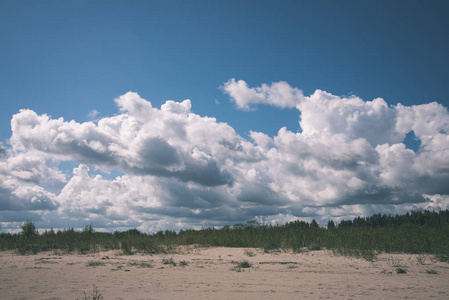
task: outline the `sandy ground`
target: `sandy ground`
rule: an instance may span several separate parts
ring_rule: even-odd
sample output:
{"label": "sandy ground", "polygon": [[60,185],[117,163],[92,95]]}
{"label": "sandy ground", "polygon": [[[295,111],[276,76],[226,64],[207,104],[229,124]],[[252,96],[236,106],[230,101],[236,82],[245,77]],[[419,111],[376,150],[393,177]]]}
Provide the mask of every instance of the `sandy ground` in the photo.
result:
{"label": "sandy ground", "polygon": [[[436,261],[429,256],[394,254],[380,254],[373,263],[361,259],[336,256],[325,250],[298,253],[284,252],[264,253],[258,249],[230,248],[193,248],[183,249],[174,254],[147,255],[139,254],[125,256],[115,251],[104,252],[85,255],[67,254],[62,255],[51,252],[22,256],[9,252],[0,252],[0,299],[83,299],[85,295],[92,297],[94,284],[105,300],[112,299],[431,299],[449,299],[449,264]],[[248,268],[236,268],[236,264],[245,260],[253,265]],[[396,273],[398,266],[407,270],[405,274]],[[434,270],[438,274],[429,274],[426,270]],[[163,263],[171,260],[177,265]]]}

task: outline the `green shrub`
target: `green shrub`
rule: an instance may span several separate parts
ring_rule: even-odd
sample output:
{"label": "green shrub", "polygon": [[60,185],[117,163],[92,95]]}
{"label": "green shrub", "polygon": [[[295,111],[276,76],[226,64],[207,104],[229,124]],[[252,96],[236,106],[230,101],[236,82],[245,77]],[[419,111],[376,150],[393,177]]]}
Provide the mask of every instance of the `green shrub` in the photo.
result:
{"label": "green shrub", "polygon": [[149,263],[145,262],[138,263],[134,262],[135,263],[128,263],[128,266],[136,266],[140,268],[151,268],[154,266]]}
{"label": "green shrub", "polygon": [[188,264],[188,262],[184,260],[183,260],[179,262],[180,266],[187,266]]}
{"label": "green shrub", "polygon": [[[405,253],[433,255],[442,262],[449,262],[449,210],[437,211],[412,212],[394,216],[376,214],[370,217],[358,217],[353,220],[343,220],[339,224],[329,221],[327,227],[321,227],[317,221],[307,222],[298,220],[281,225],[260,224],[252,221],[232,226],[225,226],[221,229],[209,228],[198,230],[182,230],[178,233],[170,230],[162,231],[152,234],[146,234],[134,229],[122,232],[95,232],[92,225],[87,226],[81,231],[76,231],[72,228],[56,231],[52,230],[39,234],[31,219],[22,224],[22,231],[18,234],[0,233],[0,250],[15,250],[20,254],[35,253],[40,251],[57,250],[84,253],[101,250],[120,250],[125,254],[132,254],[137,251],[148,253],[169,253],[180,245],[195,244],[206,246],[258,248],[267,252],[275,250],[287,250],[300,251],[304,246],[312,250],[327,249],[338,255],[349,255],[373,261],[377,252],[396,253]],[[250,257],[252,252],[247,250],[245,254]],[[424,262],[424,257],[418,260]]]}
{"label": "green shrub", "polygon": [[34,236],[38,233],[33,222],[31,220],[27,220],[26,222],[21,225],[22,230],[21,234],[26,237]]}
{"label": "green shrub", "polygon": [[86,266],[91,267],[101,266],[105,266],[105,263],[100,261],[89,261]]}
{"label": "green shrub", "polygon": [[245,260],[243,261],[242,261],[238,263],[237,262],[237,267],[240,268],[249,268],[253,265],[252,264]]}
{"label": "green shrub", "polygon": [[132,255],[135,253],[132,250],[132,246],[130,244],[127,240],[121,242],[121,250],[124,255]]}

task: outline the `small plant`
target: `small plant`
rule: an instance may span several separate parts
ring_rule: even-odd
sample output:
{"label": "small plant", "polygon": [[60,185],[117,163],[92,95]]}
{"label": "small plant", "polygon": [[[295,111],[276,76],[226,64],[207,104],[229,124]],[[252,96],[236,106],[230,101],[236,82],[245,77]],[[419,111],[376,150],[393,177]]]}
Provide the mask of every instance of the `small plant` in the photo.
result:
{"label": "small plant", "polygon": [[163,264],[168,265],[176,266],[177,265],[174,261],[172,256],[171,258],[163,258],[162,261]]}
{"label": "small plant", "polygon": [[184,260],[183,260],[179,262],[180,266],[187,266],[188,264],[188,262]]}
{"label": "small plant", "polygon": [[154,267],[150,264],[146,262],[144,262],[138,263],[134,262],[132,263],[128,263],[128,266],[136,266],[140,268],[151,268]]}
{"label": "small plant", "polygon": [[426,273],[429,274],[434,274],[435,275],[439,273],[435,270],[433,269],[429,269],[431,270],[426,270]]}
{"label": "small plant", "polygon": [[252,264],[245,260],[243,261],[242,261],[238,263],[237,262],[237,267],[240,268],[249,268],[253,265]]}
{"label": "small plant", "polygon": [[420,255],[417,256],[417,260],[419,264],[424,265],[426,260],[426,256],[420,254]]}
{"label": "small plant", "polygon": [[399,259],[397,260],[394,259],[392,255],[391,254],[388,260],[390,264],[397,268],[399,268],[400,264],[400,260]]}
{"label": "small plant", "polygon": [[399,274],[403,274],[407,273],[407,270],[403,268],[399,267],[396,268],[396,273]]}
{"label": "small plant", "polygon": [[86,293],[84,291],[84,296],[83,300],[91,300],[89,299],[96,300],[103,300],[103,296],[99,293],[98,289],[95,284],[94,286],[93,284],[93,292],[92,296],[87,297]]}
{"label": "small plant", "polygon": [[89,261],[86,266],[90,267],[103,266],[105,265],[105,263],[100,261]]}
{"label": "small plant", "polygon": [[141,268],[150,268],[154,267],[149,263],[143,262],[138,266]]}
{"label": "small plant", "polygon": [[248,249],[245,249],[244,254],[248,256],[249,257],[254,257],[255,255],[255,253]]}
{"label": "small plant", "polygon": [[238,262],[237,263],[235,267],[230,270],[236,271],[241,273],[242,269],[249,268],[253,265],[252,264],[245,260],[244,261]]}

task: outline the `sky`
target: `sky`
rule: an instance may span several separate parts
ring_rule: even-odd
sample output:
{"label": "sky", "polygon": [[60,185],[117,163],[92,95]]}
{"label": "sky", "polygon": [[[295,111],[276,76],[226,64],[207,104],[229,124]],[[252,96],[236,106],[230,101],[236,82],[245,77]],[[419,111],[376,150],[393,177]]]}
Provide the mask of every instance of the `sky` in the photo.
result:
{"label": "sky", "polygon": [[326,224],[330,218],[337,221],[376,213],[397,214],[413,210],[449,208],[449,100],[446,94],[449,83],[449,39],[449,3],[445,1],[159,1],[4,1],[0,6],[0,232],[17,231],[25,220],[31,219],[38,228],[81,228],[91,223],[96,230],[111,231],[135,228],[145,232],[230,225],[251,220],[280,224],[298,219]]}

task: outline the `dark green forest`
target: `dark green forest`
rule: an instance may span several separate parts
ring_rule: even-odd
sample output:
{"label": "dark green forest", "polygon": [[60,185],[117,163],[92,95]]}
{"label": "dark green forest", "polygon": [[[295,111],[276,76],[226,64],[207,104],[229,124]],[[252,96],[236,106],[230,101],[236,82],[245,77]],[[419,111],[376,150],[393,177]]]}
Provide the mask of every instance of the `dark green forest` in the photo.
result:
{"label": "dark green forest", "polygon": [[295,221],[280,225],[261,224],[254,221],[220,228],[209,228],[198,230],[162,231],[152,234],[143,233],[136,229],[112,233],[96,232],[91,224],[80,231],[76,231],[72,228],[57,231],[49,230],[39,233],[31,220],[22,224],[22,231],[16,234],[4,233],[0,234],[0,250],[12,250],[20,254],[31,254],[43,251],[56,251],[86,253],[107,250],[118,250],[127,255],[137,252],[156,253],[173,251],[177,246],[186,245],[237,247],[251,247],[260,248],[267,252],[275,250],[292,250],[297,252],[311,250],[327,249],[335,254],[362,257],[368,260],[373,260],[378,252],[392,253],[430,254],[442,261],[449,261],[449,210],[442,211],[414,211],[401,215],[387,215],[375,214],[369,217],[358,217],[352,220],[345,220],[338,223],[331,220],[326,226],[321,226],[314,220],[310,223],[303,221]]}

